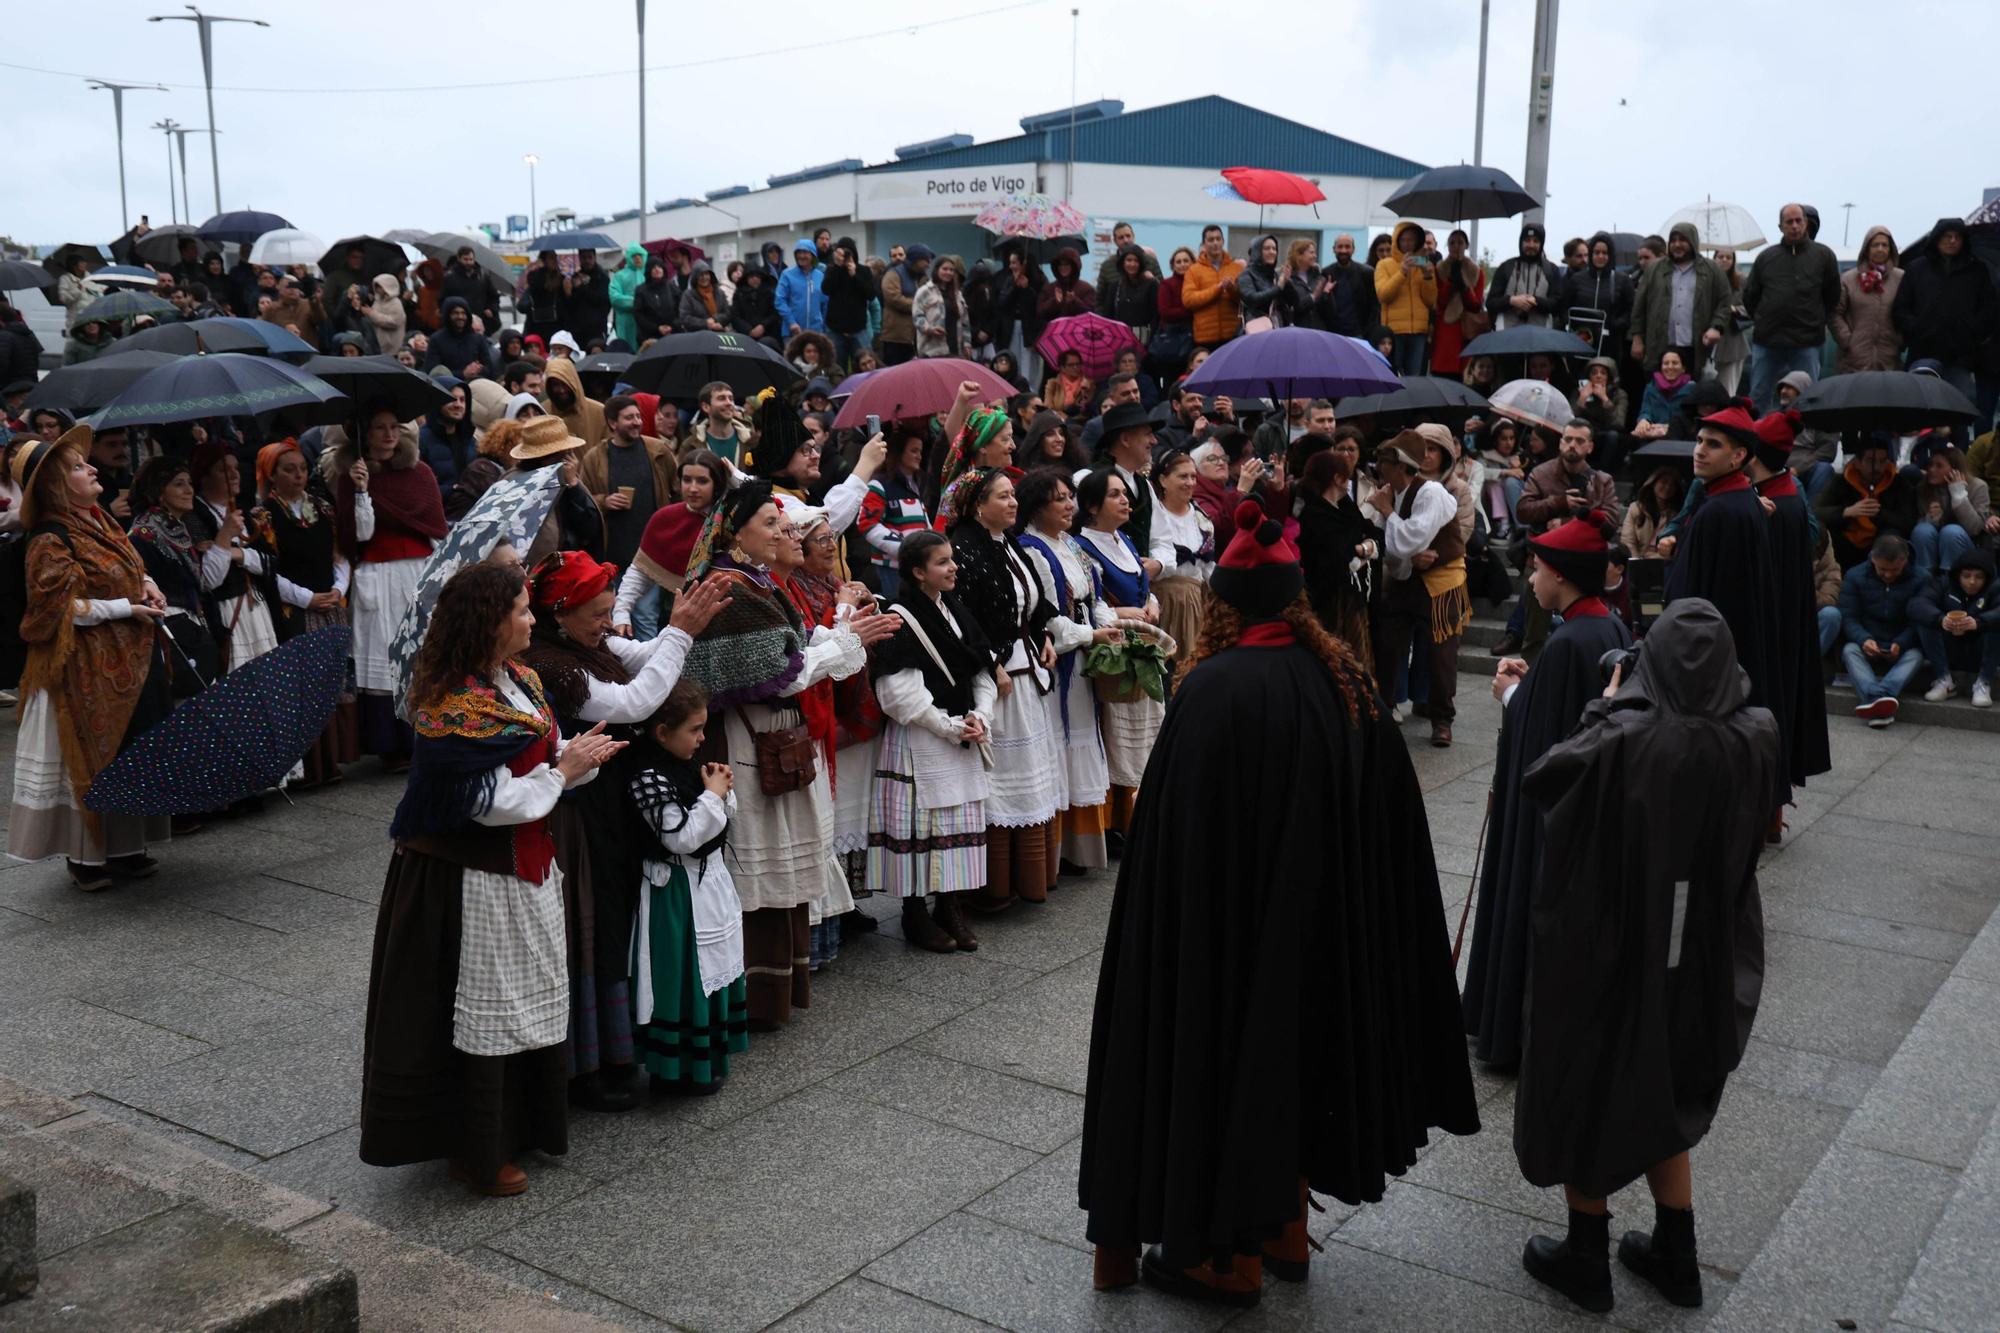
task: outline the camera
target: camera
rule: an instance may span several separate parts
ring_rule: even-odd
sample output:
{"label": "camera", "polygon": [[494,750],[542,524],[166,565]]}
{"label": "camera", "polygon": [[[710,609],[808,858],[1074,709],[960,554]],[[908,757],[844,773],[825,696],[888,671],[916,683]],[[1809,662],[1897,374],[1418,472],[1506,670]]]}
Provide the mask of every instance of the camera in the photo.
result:
{"label": "camera", "polygon": [[1631,647],[1609,650],[1599,658],[1600,671],[1604,682],[1608,685],[1614,674],[1622,668],[1621,683],[1631,679],[1640,656],[1640,646],[1636,644]]}

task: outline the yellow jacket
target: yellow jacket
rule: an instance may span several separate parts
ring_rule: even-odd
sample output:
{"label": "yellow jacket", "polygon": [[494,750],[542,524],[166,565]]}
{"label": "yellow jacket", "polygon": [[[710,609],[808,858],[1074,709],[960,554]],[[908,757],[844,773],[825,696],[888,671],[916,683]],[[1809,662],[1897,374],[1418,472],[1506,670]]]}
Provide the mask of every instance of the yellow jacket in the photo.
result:
{"label": "yellow jacket", "polygon": [[1198,256],[1183,277],[1182,301],[1192,314],[1191,327],[1192,337],[1197,344],[1209,346],[1223,342],[1235,336],[1240,330],[1240,295],[1233,289],[1223,291],[1222,284],[1240,277],[1245,267],[1243,261],[1227,254],[1220,269]]}
{"label": "yellow jacket", "polygon": [[[1399,251],[1392,246],[1391,254],[1375,268],[1375,284],[1380,306],[1382,323],[1396,334],[1428,334],[1431,330],[1432,315],[1437,303],[1437,283],[1435,270],[1427,263],[1406,271]],[[1405,221],[1397,224],[1392,236],[1399,239],[1406,230],[1416,232],[1421,239],[1422,228],[1415,222]]]}

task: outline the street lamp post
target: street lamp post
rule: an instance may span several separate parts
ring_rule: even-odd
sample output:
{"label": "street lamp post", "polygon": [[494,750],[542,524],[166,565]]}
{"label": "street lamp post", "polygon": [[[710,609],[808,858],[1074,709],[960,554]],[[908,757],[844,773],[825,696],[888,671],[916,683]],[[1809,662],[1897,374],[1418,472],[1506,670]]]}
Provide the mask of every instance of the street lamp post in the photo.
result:
{"label": "street lamp post", "polygon": [[[217,214],[221,212],[219,173],[219,156],[214,135],[215,122],[212,43],[212,26],[218,23],[246,23],[261,27],[270,27],[265,21],[203,14],[194,4],[188,4],[189,15],[152,16],[148,21],[188,21],[197,24],[202,58],[210,133],[212,178],[214,190],[214,207]],[[189,216],[192,221],[190,200]]]}
{"label": "street lamp post", "polygon": [[638,218],[638,235],[642,243],[647,237],[647,216],[648,198],[646,170],[647,166],[647,146],[646,135],[647,107],[645,53],[645,22],[646,0],[637,0],[638,49],[638,134],[640,207]]}
{"label": "street lamp post", "polygon": [[111,92],[113,98],[117,145],[117,154],[121,203],[121,230],[130,231],[123,144],[122,98],[125,92],[132,90],[153,90],[166,91],[165,85],[156,84],[150,85],[119,83],[97,79],[91,79],[86,81],[91,90],[103,90]]}
{"label": "street lamp post", "polygon": [[[1483,166],[1483,146],[1488,56],[1488,44],[1491,0],[1481,0],[1475,121],[1474,166]],[[1471,221],[1470,246],[1475,265],[1480,262],[1480,220],[1474,217]]]}
{"label": "street lamp post", "polygon": [[[177,127],[171,132],[178,141],[179,167],[181,178],[181,193],[184,201],[191,201],[191,196],[188,185],[185,140],[188,135],[196,133],[208,133],[213,143],[213,130],[205,130],[195,127]],[[189,219],[192,223],[191,202],[189,206]]]}
{"label": "street lamp post", "polygon": [[740,215],[710,203],[704,205],[711,211],[719,213],[731,219],[736,227],[736,258],[747,261],[742,250],[743,241],[742,222]]}
{"label": "street lamp post", "polygon": [[155,123],[150,127],[163,132],[166,137],[168,152],[168,167],[167,178],[170,196],[170,220],[178,225],[180,218],[174,199],[174,134],[179,127],[177,122],[169,117]]}
{"label": "street lamp post", "polygon": [[531,200],[530,229],[530,236],[540,235],[540,221],[537,208],[536,193],[535,169],[540,159],[535,153],[524,154],[523,160],[528,168]]}

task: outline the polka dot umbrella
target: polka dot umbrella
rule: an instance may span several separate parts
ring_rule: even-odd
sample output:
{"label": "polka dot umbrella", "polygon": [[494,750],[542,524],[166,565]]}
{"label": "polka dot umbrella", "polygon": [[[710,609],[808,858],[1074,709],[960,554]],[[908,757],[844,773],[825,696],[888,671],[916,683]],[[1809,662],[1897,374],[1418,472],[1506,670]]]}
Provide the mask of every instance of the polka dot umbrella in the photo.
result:
{"label": "polka dot umbrella", "polygon": [[[100,813],[156,816],[217,810],[278,784],[322,734],[333,712],[346,676],[351,630],[332,626],[296,637],[215,680],[128,744],[97,776],[85,797],[85,806]],[[162,645],[174,670],[194,669],[172,646]]]}

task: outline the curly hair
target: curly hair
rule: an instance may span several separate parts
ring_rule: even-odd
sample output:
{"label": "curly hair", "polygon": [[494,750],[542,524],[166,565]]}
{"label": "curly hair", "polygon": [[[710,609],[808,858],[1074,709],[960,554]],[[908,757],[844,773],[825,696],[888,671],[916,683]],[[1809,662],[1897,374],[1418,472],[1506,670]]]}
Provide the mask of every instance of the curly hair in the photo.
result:
{"label": "curly hair", "polygon": [[[1297,640],[1328,667],[1350,722],[1357,722],[1364,716],[1373,721],[1378,715],[1372,678],[1348,645],[1327,631],[1320,623],[1303,591],[1284,609],[1281,618],[1291,629]],[[1202,634],[1191,652],[1183,651],[1176,679],[1177,686],[1197,664],[1237,644],[1245,627],[1241,613],[1210,590],[1206,592]]]}
{"label": "curly hair", "polygon": [[191,468],[187,460],[163,454],[148,460],[141,466],[131,485],[130,501],[134,514],[142,513],[160,503],[161,495],[177,476],[192,476]]}
{"label": "curly hair", "polygon": [[525,427],[517,420],[501,420],[491,424],[477,442],[479,455],[498,461],[503,467],[511,465],[510,451],[520,443]]}
{"label": "curly hair", "polygon": [[439,596],[411,670],[408,698],[412,711],[437,702],[471,676],[484,675],[492,666],[493,647],[501,626],[527,582],[524,572],[517,567],[481,563],[463,568],[448,581]]}

